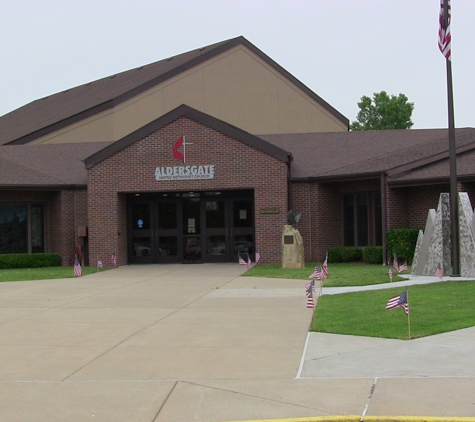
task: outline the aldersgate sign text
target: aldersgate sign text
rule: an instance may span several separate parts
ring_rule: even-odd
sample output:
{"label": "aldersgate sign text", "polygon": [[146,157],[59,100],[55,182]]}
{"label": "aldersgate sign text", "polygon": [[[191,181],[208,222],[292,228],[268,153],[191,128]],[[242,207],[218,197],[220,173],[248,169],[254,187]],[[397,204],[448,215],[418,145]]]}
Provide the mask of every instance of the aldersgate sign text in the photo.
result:
{"label": "aldersgate sign text", "polygon": [[155,174],[155,178],[157,181],[168,180],[188,180],[209,179],[213,179],[214,175],[215,165],[193,165],[191,166],[178,166],[160,167],[156,167]]}

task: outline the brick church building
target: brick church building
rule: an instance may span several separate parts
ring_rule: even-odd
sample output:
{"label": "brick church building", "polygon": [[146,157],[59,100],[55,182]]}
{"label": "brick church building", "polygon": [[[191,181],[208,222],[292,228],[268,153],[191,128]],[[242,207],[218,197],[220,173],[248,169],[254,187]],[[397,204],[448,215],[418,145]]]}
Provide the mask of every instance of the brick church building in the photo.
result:
{"label": "brick church building", "polygon": [[[0,253],[57,252],[65,265],[70,264],[80,244],[85,264],[95,265],[98,259],[110,265],[109,257],[115,253],[117,264],[237,262],[240,253],[253,259],[257,248],[264,263],[281,262],[281,233],[290,209],[302,214],[298,228],[303,237],[306,261],[321,261],[329,247],[386,245],[386,231],[397,228],[423,228],[429,208],[436,208],[440,192],[449,192],[448,131],[439,129],[348,132],[349,120],[242,36],[97,80],[32,102],[0,118]],[[475,128],[461,128],[456,130],[459,189],[475,200]]]}

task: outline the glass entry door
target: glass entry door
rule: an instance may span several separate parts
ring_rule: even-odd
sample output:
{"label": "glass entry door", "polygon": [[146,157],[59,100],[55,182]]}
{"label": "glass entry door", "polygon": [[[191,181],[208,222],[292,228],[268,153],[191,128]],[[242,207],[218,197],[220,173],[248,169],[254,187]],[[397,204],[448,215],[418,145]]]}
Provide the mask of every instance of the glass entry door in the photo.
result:
{"label": "glass entry door", "polygon": [[132,263],[158,263],[179,262],[179,255],[181,238],[179,234],[179,218],[181,211],[181,206],[180,202],[163,200],[157,201],[153,201],[144,198],[143,200],[135,200],[129,204],[129,261]]}
{"label": "glass entry door", "polygon": [[190,263],[213,262],[238,262],[238,258],[254,260],[255,247],[254,236],[254,206],[253,191],[197,192],[141,194],[128,196],[128,263]]}

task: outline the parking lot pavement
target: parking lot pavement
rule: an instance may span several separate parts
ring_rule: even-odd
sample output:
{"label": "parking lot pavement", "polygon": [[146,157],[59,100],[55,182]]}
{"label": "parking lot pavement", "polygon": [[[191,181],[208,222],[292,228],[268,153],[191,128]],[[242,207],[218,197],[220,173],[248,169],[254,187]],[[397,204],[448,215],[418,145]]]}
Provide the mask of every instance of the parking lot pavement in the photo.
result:
{"label": "parking lot pavement", "polygon": [[0,284],[0,411],[2,421],[104,421],[207,422],[345,415],[381,415],[474,416],[474,366],[470,359],[474,351],[473,328],[407,342],[308,333],[313,310],[307,309],[303,281],[242,277],[243,268],[236,264],[204,264],[200,265],[168,265],[126,266],[75,279],[49,280]]}

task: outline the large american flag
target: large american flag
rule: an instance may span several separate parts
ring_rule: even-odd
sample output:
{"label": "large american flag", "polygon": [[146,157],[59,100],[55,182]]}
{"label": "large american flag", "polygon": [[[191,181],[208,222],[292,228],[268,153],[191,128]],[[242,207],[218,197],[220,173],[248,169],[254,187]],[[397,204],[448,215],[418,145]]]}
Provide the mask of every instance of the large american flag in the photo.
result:
{"label": "large american flag", "polygon": [[[446,59],[451,60],[451,33],[450,29],[451,13],[451,5],[450,0],[440,0],[439,26],[438,37],[438,42],[439,48],[442,53]],[[447,1],[447,8],[448,14],[447,24],[445,24],[444,15],[444,9],[445,1]]]}
{"label": "large american flag", "polygon": [[394,309],[398,307],[402,307],[407,315],[409,314],[409,308],[407,295],[407,291],[406,291],[401,294],[393,297],[387,302],[386,309],[389,310]]}
{"label": "large american flag", "polygon": [[328,279],[328,254],[327,254],[324,261],[322,265],[322,277],[326,279],[327,277]]}
{"label": "large american flag", "polygon": [[74,262],[74,275],[77,276],[82,276],[82,269],[76,254]]}
{"label": "large american flag", "polygon": [[435,275],[441,279],[443,278],[443,271],[440,263],[439,263],[435,271]]}

